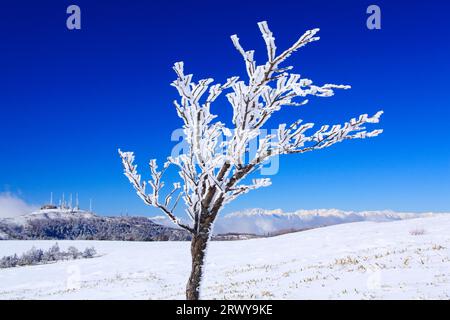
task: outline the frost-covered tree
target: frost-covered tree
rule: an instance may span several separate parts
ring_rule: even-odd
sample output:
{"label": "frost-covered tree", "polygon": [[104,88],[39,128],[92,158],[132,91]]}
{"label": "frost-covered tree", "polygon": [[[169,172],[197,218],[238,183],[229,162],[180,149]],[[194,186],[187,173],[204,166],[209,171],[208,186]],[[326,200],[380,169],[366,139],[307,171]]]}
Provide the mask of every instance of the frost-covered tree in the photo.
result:
{"label": "frost-covered tree", "polygon": [[83,251],[82,256],[84,258],[92,258],[96,255],[96,251],[94,247],[92,247],[88,248],[90,247],[87,248]]}
{"label": "frost-covered tree", "polygon": [[[325,125],[316,130],[313,123],[304,123],[298,120],[288,125],[280,123],[274,134],[262,135],[261,130],[272,116],[284,106],[300,106],[306,104],[308,96],[329,97],[333,95],[335,89],[350,89],[348,85],[325,84],[320,86],[314,85],[312,81],[292,72],[292,67],[283,67],[282,63],[296,51],[307,44],[319,40],[316,35],[319,29],[308,30],[289,48],[277,54],[275,39],[266,22],[257,23],[267,47],[267,61],[258,65],[254,58],[254,51],[244,51],[236,34],[231,37],[232,42],[244,60],[248,79],[241,80],[236,76],[230,78],[223,84],[213,84],[213,79],[202,79],[195,82],[192,74],[184,74],[184,62],[177,62],[173,67],[178,78],[171,85],[177,89],[180,99],[174,103],[178,115],[184,123],[182,127],[188,147],[186,152],[180,155],[168,157],[162,170],[158,170],[156,160],[150,160],[149,166],[151,178],[148,182],[142,180],[134,163],[134,153],[119,151],[124,167],[124,172],[143,201],[148,205],[156,207],[163,211],[174,223],[192,234],[191,250],[192,258],[192,270],[187,284],[186,299],[198,299],[207,244],[210,238],[214,221],[225,204],[248,192],[272,184],[268,178],[256,178],[250,183],[244,183],[272,157],[288,154],[299,154],[328,147],[343,140],[378,136],[383,130],[366,131],[365,124],[379,122],[382,111],[377,112],[373,117],[363,114],[342,125]],[[232,128],[217,120],[215,115],[211,113],[211,106],[225,90],[226,97],[233,110]],[[172,188],[162,195],[164,173],[169,166],[175,166],[182,181],[174,183]],[[181,198],[191,222],[185,223],[175,216],[175,210]],[[250,154],[249,145],[258,140],[258,147],[256,154]],[[151,191],[147,190],[149,184]]]}
{"label": "frost-covered tree", "polygon": [[70,246],[67,251],[67,256],[72,259],[78,259],[82,254],[76,247],[72,246]]}

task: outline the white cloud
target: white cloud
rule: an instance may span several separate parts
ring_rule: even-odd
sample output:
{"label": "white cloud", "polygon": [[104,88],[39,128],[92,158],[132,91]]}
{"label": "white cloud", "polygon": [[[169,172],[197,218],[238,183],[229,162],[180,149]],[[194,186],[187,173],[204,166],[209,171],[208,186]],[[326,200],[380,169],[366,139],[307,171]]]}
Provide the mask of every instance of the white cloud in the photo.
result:
{"label": "white cloud", "polygon": [[17,196],[9,192],[0,193],[0,218],[13,217],[29,213],[35,210],[36,207],[28,204],[23,200]]}

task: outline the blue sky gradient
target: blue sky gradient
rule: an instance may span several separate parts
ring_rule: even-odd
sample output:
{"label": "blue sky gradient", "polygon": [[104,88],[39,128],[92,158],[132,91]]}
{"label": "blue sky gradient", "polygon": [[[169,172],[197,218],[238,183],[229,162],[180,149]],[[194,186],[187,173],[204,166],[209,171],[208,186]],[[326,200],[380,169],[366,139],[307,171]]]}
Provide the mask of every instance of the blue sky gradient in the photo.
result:
{"label": "blue sky gradient", "polygon": [[[290,45],[307,29],[319,27],[321,40],[302,49],[289,60],[295,71],[316,82],[352,84],[352,90],[340,91],[332,98],[311,99],[310,104],[300,108],[287,108],[275,116],[272,123],[295,121],[298,117],[318,124],[343,122],[362,113],[372,114],[381,109],[385,111],[380,124],[373,126],[383,128],[385,133],[374,139],[343,142],[325,150],[281,158],[279,175],[272,176],[273,185],[245,195],[225,208],[224,212],[255,207],[293,209],[334,208],[358,210],[450,211],[450,152],[448,134],[450,116],[449,73],[449,3],[445,1],[412,2],[408,1],[213,1],[40,1],[3,2],[0,14],[0,190],[19,194],[29,203],[41,203],[47,200],[51,190],[56,194],[78,192],[84,207],[94,197],[94,209],[103,214],[160,214],[156,209],[146,207],[136,195],[123,175],[117,148],[135,151],[143,175],[149,158],[163,161],[172,149],[171,132],[181,124],[172,105],[177,93],[169,84],[174,78],[172,63],[185,60],[185,70],[198,78],[211,77],[220,82],[233,75],[245,76],[243,62],[230,40],[230,35],[237,33],[245,49],[256,49],[257,62],[265,58],[265,48],[256,23],[267,19],[281,50]],[[70,31],[65,27],[66,9],[69,4],[78,4],[82,11],[82,30]],[[366,7],[371,4],[380,5],[382,14],[382,30],[366,29]],[[212,109],[229,121],[232,109],[224,100]]]}

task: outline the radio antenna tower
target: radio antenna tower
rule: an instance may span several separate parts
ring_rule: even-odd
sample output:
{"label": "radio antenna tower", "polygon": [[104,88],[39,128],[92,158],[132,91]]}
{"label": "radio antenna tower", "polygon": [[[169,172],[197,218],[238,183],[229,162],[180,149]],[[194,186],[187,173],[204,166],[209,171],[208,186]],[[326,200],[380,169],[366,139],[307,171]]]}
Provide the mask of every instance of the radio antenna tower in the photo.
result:
{"label": "radio antenna tower", "polygon": [[78,193],[76,193],[76,205],[75,209],[78,210],[79,210],[79,202]]}

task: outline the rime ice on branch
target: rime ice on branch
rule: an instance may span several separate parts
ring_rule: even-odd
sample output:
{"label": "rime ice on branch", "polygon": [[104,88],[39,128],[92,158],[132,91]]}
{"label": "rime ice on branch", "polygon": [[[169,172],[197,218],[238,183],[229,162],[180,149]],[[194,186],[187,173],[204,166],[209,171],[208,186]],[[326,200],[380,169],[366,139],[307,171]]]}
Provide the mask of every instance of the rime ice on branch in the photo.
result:
{"label": "rime ice on branch", "polygon": [[[176,224],[194,234],[192,248],[201,237],[206,245],[212,224],[221,208],[228,202],[245,193],[272,184],[268,178],[258,178],[248,185],[240,182],[261,167],[263,163],[272,157],[287,154],[302,153],[327,147],[344,140],[378,136],[383,130],[366,131],[364,125],[368,123],[378,123],[382,110],[371,117],[365,114],[351,120],[343,125],[323,126],[319,129],[313,129],[314,123],[304,123],[298,120],[289,125],[280,123],[275,135],[261,136],[261,130],[273,114],[286,106],[301,106],[307,104],[309,96],[331,97],[336,89],[349,89],[351,86],[331,84],[314,85],[312,81],[292,72],[292,66],[282,67],[282,63],[297,50],[309,43],[319,40],[316,35],[320,29],[308,30],[291,47],[278,54],[274,37],[265,21],[258,24],[267,48],[267,61],[258,65],[254,58],[254,50],[245,51],[236,35],[231,36],[232,42],[244,60],[248,79],[242,81],[238,76],[231,77],[223,84],[214,84],[211,78],[193,81],[193,74],[184,74],[184,62],[176,62],[173,68],[178,78],[171,84],[178,92],[180,99],[174,102],[177,113],[184,123],[182,127],[188,147],[188,152],[174,157],[169,157],[162,170],[158,171],[155,159],[150,161],[151,180],[142,182],[137,170],[132,152],[120,152],[125,170],[125,174],[145,203],[160,209]],[[217,116],[211,113],[211,105],[225,90],[227,99],[233,109],[232,128],[227,128],[224,123],[214,120]],[[159,193],[164,186],[162,179],[163,173],[170,166],[176,167],[182,183],[175,183],[163,200]],[[184,203],[188,214],[192,221],[189,225],[183,223],[173,214],[181,198]],[[259,146],[255,155],[249,155],[249,144],[259,137]],[[149,183],[151,190],[147,193],[146,187]],[[193,272],[195,263],[193,250]],[[223,135],[228,138],[223,142]]]}

